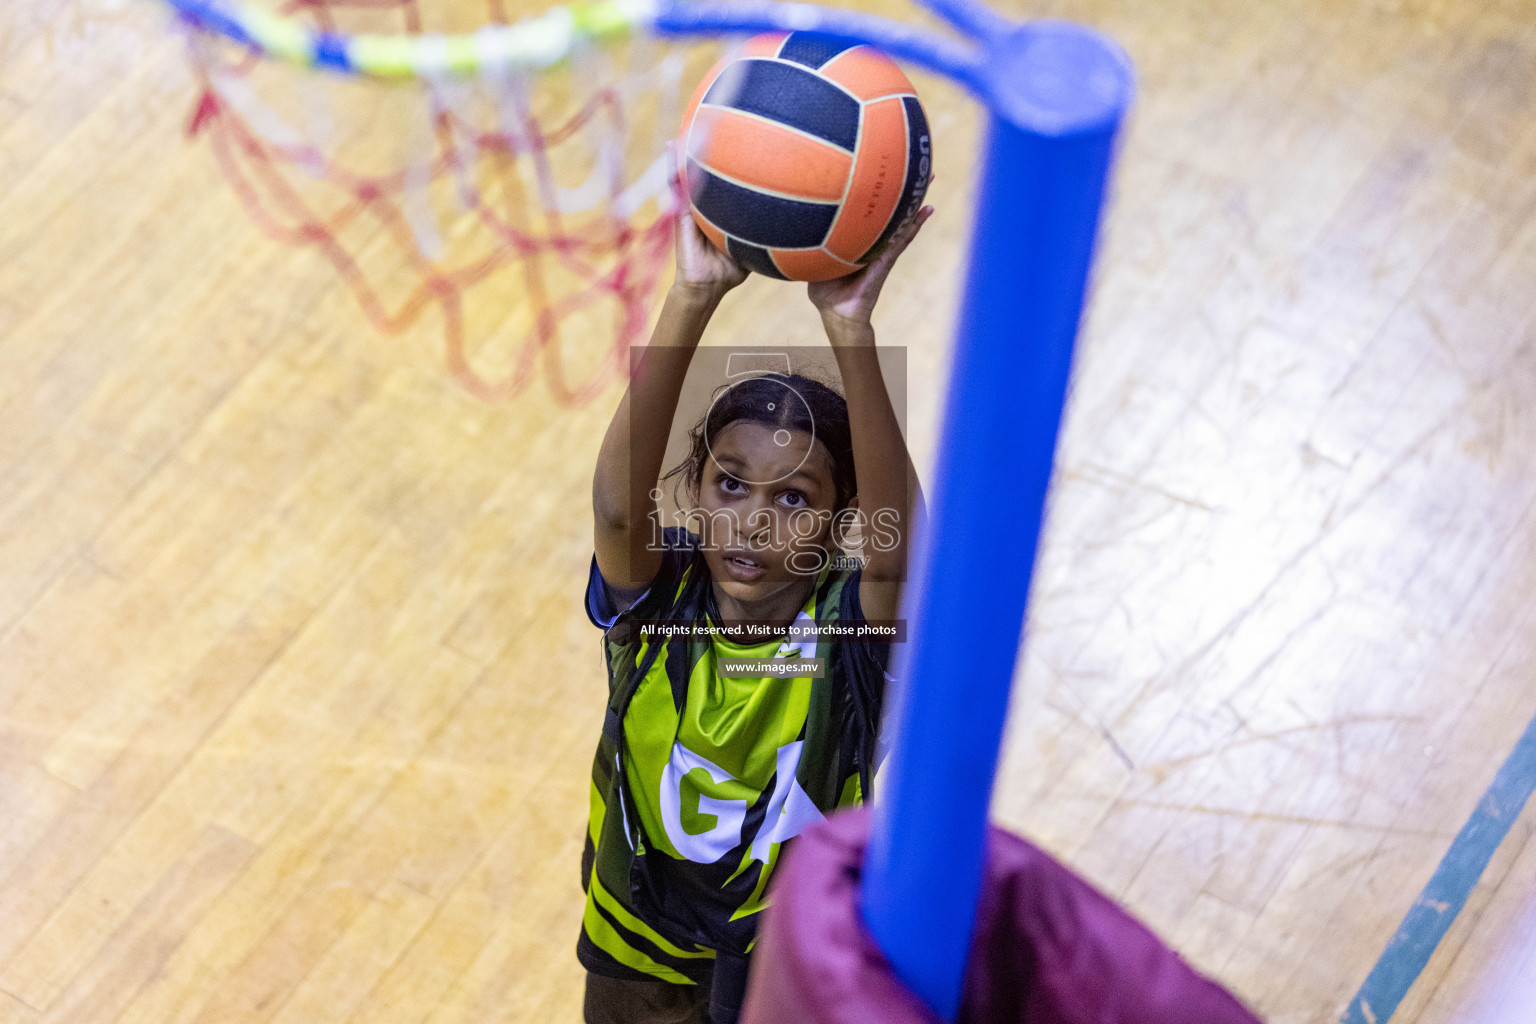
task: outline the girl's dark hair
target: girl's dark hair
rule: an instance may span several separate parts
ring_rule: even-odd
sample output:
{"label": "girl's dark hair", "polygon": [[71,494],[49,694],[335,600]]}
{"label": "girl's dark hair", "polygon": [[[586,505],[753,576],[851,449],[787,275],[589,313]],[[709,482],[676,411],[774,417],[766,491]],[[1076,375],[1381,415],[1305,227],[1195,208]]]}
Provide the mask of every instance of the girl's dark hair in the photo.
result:
{"label": "girl's dark hair", "polygon": [[834,512],[843,510],[857,492],[857,486],[847,405],[843,396],[826,384],[799,374],[770,373],[757,376],[717,390],[714,402],[704,417],[689,432],[689,450],[685,459],[663,476],[663,480],[678,477],[696,494],[713,445],[727,427],[744,420],[776,428],[803,431],[822,442],[830,455],[831,470],[836,492]]}

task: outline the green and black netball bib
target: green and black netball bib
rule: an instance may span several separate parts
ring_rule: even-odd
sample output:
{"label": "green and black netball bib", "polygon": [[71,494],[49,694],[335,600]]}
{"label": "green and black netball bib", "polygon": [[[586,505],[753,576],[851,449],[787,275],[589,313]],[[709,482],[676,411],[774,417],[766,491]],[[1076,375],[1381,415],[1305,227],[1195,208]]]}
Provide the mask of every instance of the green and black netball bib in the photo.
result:
{"label": "green and black netball bib", "polygon": [[[857,641],[833,641],[817,636],[829,623],[862,619],[857,597],[859,570],[827,565],[797,619],[792,640],[784,636],[737,642],[710,631],[670,637],[650,636],[646,623],[711,622],[712,584],[695,537],[683,530],[669,529],[663,567],[651,589],[623,614],[613,615],[605,584],[593,563],[587,597],[589,616],[602,628],[611,691],[603,733],[594,762],[584,876],[587,898],[578,952],[584,966],[600,974],[684,982],[708,982],[717,953],[740,957],[750,951],[768,883],[785,842],[835,809],[861,801],[871,773],[888,645]],[[769,675],[739,675],[741,662],[793,662],[824,659],[822,676],[782,668]]]}

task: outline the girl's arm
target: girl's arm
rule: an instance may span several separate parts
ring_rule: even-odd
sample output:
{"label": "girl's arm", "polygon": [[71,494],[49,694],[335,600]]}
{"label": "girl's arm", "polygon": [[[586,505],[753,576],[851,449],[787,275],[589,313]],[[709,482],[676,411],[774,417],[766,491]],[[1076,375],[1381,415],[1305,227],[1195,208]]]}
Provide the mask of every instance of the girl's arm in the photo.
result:
{"label": "girl's arm", "polygon": [[632,598],[653,580],[661,564],[662,552],[651,544],[651,517],[657,505],[650,495],[657,483],[676,406],[692,354],[722,296],[744,280],[747,272],[705,238],[685,206],[677,216],[676,275],[654,330],[607,431],[600,450],[593,480],[594,542],[598,569],[610,586]]}
{"label": "girl's arm", "polygon": [[858,485],[858,503],[865,526],[865,563],[859,587],[859,601],[867,619],[895,619],[913,534],[924,512],[920,486],[876,358],[875,335],[869,318],[892,266],[934,210],[926,206],[896,231],[884,252],[863,270],[835,280],[810,284],[809,296],[820,312],[839,367],[848,407]]}

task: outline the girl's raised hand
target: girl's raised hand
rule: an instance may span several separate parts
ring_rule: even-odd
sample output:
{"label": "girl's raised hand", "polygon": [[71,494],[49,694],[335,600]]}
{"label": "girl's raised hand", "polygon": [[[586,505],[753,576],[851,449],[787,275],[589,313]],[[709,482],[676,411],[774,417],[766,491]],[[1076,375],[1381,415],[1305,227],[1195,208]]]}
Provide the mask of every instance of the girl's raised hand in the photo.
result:
{"label": "girl's raised hand", "polygon": [[[674,287],[718,297],[746,280],[748,271],[727,254],[718,249],[702,232],[692,215],[691,207],[685,200],[676,214],[676,271]],[[680,167],[674,164],[674,182],[677,194],[687,200],[688,185]],[[668,145],[675,161],[677,155],[675,145]]]}
{"label": "girl's raised hand", "polygon": [[676,259],[677,270],[674,284],[693,290],[708,291],[721,295],[743,282],[749,273],[727,254],[718,249],[702,232],[693,217],[690,208],[685,207],[678,213]]}
{"label": "girl's raised hand", "polygon": [[868,324],[881,290],[894,264],[933,212],[933,206],[924,206],[896,229],[883,252],[872,262],[858,271],[832,280],[808,283],[808,295],[824,318],[833,316],[860,326]]}

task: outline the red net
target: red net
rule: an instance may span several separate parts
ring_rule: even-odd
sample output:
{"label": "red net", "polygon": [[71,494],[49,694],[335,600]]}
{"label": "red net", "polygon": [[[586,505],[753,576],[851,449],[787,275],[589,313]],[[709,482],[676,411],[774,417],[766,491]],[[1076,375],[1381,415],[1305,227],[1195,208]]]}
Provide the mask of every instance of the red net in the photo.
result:
{"label": "red net", "polygon": [[[366,318],[383,334],[398,335],[432,314],[441,322],[450,372],[468,391],[484,399],[505,399],[525,390],[541,373],[555,398],[570,405],[590,400],[628,366],[627,349],[644,331],[663,273],[669,268],[675,196],[662,143],[675,131],[683,59],[641,39],[574,56],[566,66],[537,77],[490,70],[476,79],[385,83],[281,66],[192,29],[190,51],[201,92],[187,126],[189,135],[205,140],[249,216],[273,240],[319,252],[349,286]],[[284,11],[327,31],[415,33],[465,30],[463,5],[434,13],[414,0],[299,0]],[[489,0],[480,24],[534,14]]]}

